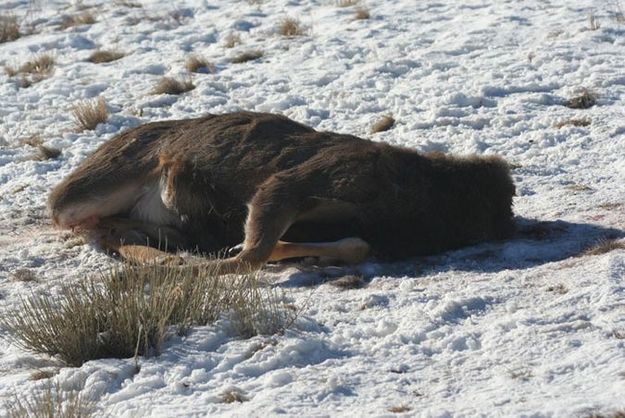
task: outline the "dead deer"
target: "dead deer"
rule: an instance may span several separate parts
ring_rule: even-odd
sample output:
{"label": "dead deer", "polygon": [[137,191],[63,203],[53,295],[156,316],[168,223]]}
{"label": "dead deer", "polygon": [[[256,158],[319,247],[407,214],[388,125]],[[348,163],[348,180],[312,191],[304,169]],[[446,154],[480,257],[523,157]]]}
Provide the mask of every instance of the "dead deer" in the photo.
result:
{"label": "dead deer", "polygon": [[280,115],[244,112],[150,123],[123,132],[104,144],[53,190],[49,197],[49,206],[54,223],[60,227],[95,234],[104,248],[112,250],[133,261],[146,262],[167,254],[164,250],[195,250],[208,255],[242,243],[241,252],[224,260],[204,262],[218,263],[217,272],[223,274],[260,269],[266,262],[298,257],[317,257],[345,263],[360,263],[371,253],[381,259],[393,259],[432,254],[484,241],[504,239],[513,232],[512,198],[515,190],[506,162],[497,157],[476,157],[456,158],[439,154],[420,154],[413,150],[331,132],[319,132]]}

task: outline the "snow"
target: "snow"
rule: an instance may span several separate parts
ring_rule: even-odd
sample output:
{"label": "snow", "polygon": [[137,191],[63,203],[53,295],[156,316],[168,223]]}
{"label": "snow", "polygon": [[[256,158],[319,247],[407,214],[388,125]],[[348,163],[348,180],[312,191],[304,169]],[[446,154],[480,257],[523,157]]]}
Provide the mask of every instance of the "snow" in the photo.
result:
{"label": "snow", "polygon": [[[281,113],[317,129],[343,132],[420,150],[468,154],[500,154],[514,164],[515,211],[522,234],[518,238],[394,264],[367,263],[357,267],[313,269],[292,265],[269,267],[264,275],[304,309],[300,318],[285,335],[236,338],[226,322],[193,329],[188,336],[169,339],[158,358],[139,359],[139,372],[132,359],[93,360],[78,368],[63,367],[56,360],[28,353],[9,343],[5,330],[0,330],[0,403],[11,400],[14,393],[27,394],[40,385],[28,377],[38,369],[54,369],[64,389],[77,388],[97,399],[97,416],[392,416],[394,406],[411,408],[406,414],[425,417],[478,416],[571,417],[625,409],[625,250],[590,256],[579,253],[601,239],[623,239],[625,192],[625,26],[615,20],[616,2],[548,0],[391,1],[366,0],[372,18],[353,21],[354,7],[339,8],[333,0],[270,0],[257,5],[241,0],[191,0],[175,2],[141,0],[142,8],[128,8],[106,1],[17,0],[0,3],[0,11],[14,13],[33,33],[0,45],[0,65],[19,65],[39,53],[52,52],[57,62],[53,76],[24,89],[14,79],[0,75],[0,310],[12,310],[32,292],[49,292],[114,265],[116,260],[52,227],[45,210],[46,193],[98,146],[120,131],[143,122],[246,109]],[[215,63],[216,73],[193,74],[194,90],[179,96],[148,94],[160,76],[185,76],[184,59],[193,51]],[[112,117],[94,131],[75,133],[70,109],[78,100],[105,96]],[[58,160],[33,161],[34,150],[20,141],[35,134],[63,152]],[[76,13],[81,4],[94,7],[97,23],[58,30],[62,17]],[[309,31],[305,37],[285,38],[276,34],[276,23],[286,16],[299,18]],[[598,104],[587,110],[571,110],[562,104],[584,87],[598,93]],[[116,48],[129,54],[109,64],[91,64],[85,60],[97,48]],[[366,287],[341,291],[329,282],[345,274],[364,275]],[[398,121],[390,131],[370,135],[371,124],[388,113]],[[231,65],[229,58],[255,48],[266,54],[256,61]],[[27,267],[41,279],[30,283],[12,281],[13,272]],[[592,122],[588,127],[553,126],[574,117],[589,117]],[[223,45],[229,33],[239,33],[243,43],[230,50]],[[239,393],[245,402],[223,403],[223,393]],[[591,12],[600,24],[599,30],[588,30]]]}

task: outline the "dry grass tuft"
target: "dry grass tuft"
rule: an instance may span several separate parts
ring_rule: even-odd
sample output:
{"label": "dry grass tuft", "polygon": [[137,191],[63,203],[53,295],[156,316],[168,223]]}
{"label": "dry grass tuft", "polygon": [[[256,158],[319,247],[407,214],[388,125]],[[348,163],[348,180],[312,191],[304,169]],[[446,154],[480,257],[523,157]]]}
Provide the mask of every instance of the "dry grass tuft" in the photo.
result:
{"label": "dry grass tuft", "polygon": [[599,255],[607,253],[616,250],[621,249],[625,249],[625,242],[621,242],[617,240],[609,240],[605,239],[607,240],[602,240],[597,243],[591,247],[584,251],[583,255]]}
{"label": "dry grass tuft", "polygon": [[619,411],[615,411],[607,413],[593,413],[585,417],[588,418],[625,418],[625,410],[621,410]]}
{"label": "dry grass tuft", "polygon": [[359,7],[356,11],[354,18],[356,20],[365,20],[370,18],[370,13],[368,9],[367,8]]}
{"label": "dry grass tuft", "polygon": [[262,57],[264,54],[262,51],[258,50],[248,50],[250,51],[245,51],[231,59],[232,64],[233,63],[244,63],[250,61],[256,60]]}
{"label": "dry grass tuft", "polygon": [[240,34],[236,33],[230,33],[224,37],[224,47],[228,48],[232,48],[243,43],[241,39]]}
{"label": "dry grass tuft", "polygon": [[601,26],[600,25],[594,14],[590,13],[588,17],[589,21],[589,30],[594,31],[600,29]]}
{"label": "dry grass tuft", "polygon": [[35,381],[46,379],[48,379],[54,376],[58,373],[58,370],[54,371],[50,370],[41,370],[41,369],[32,373],[29,378],[30,380]]}
{"label": "dry grass tuft", "polygon": [[103,123],[108,119],[108,111],[106,107],[106,103],[103,97],[98,97],[98,99],[81,101],[73,105],[71,110],[77,126],[77,131],[80,132],[86,130],[92,130],[96,128],[98,124]]}
{"label": "dry grass tuft", "polygon": [[402,413],[411,411],[412,408],[409,407],[404,405],[399,405],[401,406],[395,406],[388,409],[389,412],[394,413]]}
{"label": "dry grass tuft", "polygon": [[361,288],[365,286],[365,282],[362,276],[351,275],[347,275],[339,278],[330,282],[331,285],[341,289],[357,289]]}
{"label": "dry grass tuft", "polygon": [[306,33],[306,31],[299,20],[295,18],[289,17],[285,17],[280,20],[277,27],[278,34],[287,37],[291,37],[304,36]]}
{"label": "dry grass tuft", "polygon": [[335,4],[339,7],[348,7],[358,5],[360,2],[360,0],[337,0]]}
{"label": "dry grass tuft", "polygon": [[581,94],[572,98],[567,100],[564,104],[568,107],[574,109],[586,109],[591,107],[595,105],[597,100],[598,96],[597,94],[588,89],[583,88]]}
{"label": "dry grass tuft", "polygon": [[21,87],[28,87],[34,83],[38,82],[50,76],[54,72],[55,59],[53,55],[45,53],[37,56],[18,67],[5,66],[5,71],[9,77],[14,77],[19,75],[20,77],[19,83]]}
{"label": "dry grass tuft", "polygon": [[54,159],[58,158],[61,154],[61,150],[57,148],[52,147],[43,145],[39,145],[37,148],[38,153],[37,155],[37,159],[41,161],[50,159]]}
{"label": "dry grass tuft", "polygon": [[85,11],[78,14],[64,17],[59,28],[63,30],[73,27],[82,25],[93,24],[97,21],[94,15],[89,11]]}
{"label": "dry grass tuft", "polygon": [[119,7],[134,8],[141,8],[143,7],[140,3],[131,1],[129,0],[114,0],[113,4]]}
{"label": "dry grass tuft", "polygon": [[6,412],[9,418],[87,418],[92,416],[95,409],[95,402],[77,391],[66,391],[61,388],[59,382],[43,384],[43,387],[28,396],[15,394],[10,401],[5,403]]}
{"label": "dry grass tuft", "polygon": [[566,126],[585,127],[590,125],[591,123],[591,119],[587,117],[583,117],[585,118],[573,118],[561,121],[556,123],[554,126],[559,129],[564,127]]}
{"label": "dry grass tuft", "polygon": [[15,281],[24,282],[35,282],[39,280],[39,279],[36,274],[36,273],[29,269],[19,269],[15,271],[11,274],[11,280]]}
{"label": "dry grass tuft", "polygon": [[194,72],[215,73],[215,66],[210,62],[204,58],[198,55],[190,55],[185,62],[185,68],[190,72]]}
{"label": "dry grass tuft", "polygon": [[176,95],[184,93],[192,90],[196,87],[190,79],[179,80],[171,77],[162,77],[159,81],[154,87],[151,92],[151,94],[169,94]]}
{"label": "dry grass tuft", "polygon": [[87,60],[92,63],[106,63],[114,61],[122,58],[126,55],[124,52],[116,50],[97,50],[92,53]]}
{"label": "dry grass tuft", "polygon": [[19,28],[19,24],[15,15],[11,14],[4,14],[0,16],[0,43],[12,41],[18,39],[21,35]]}
{"label": "dry grass tuft", "polygon": [[20,140],[20,143],[24,145],[28,145],[34,147],[38,147],[38,146],[43,144],[43,139],[41,135],[39,134],[34,134]]}
{"label": "dry grass tuft", "polygon": [[392,128],[396,121],[395,120],[391,115],[385,115],[376,122],[373,125],[371,129],[371,133],[376,133],[389,130],[391,128]]}
{"label": "dry grass tuft", "polygon": [[94,278],[61,288],[56,299],[46,294],[34,295],[28,299],[22,299],[18,309],[0,316],[0,322],[8,331],[9,338],[20,347],[38,353],[56,356],[69,365],[78,366],[89,360],[108,357],[127,358],[139,355],[148,356],[159,354],[162,342],[173,333],[184,334],[192,325],[207,325],[226,315],[239,335],[246,336],[283,332],[295,319],[296,313],[283,307],[280,296],[270,288],[262,285],[255,275],[229,276],[215,276],[209,267],[184,267],[154,265],[134,266],[126,265],[98,278]]}
{"label": "dry grass tuft", "polygon": [[238,403],[242,403],[248,401],[249,399],[243,392],[236,388],[232,388],[223,392],[221,396],[222,402],[228,404],[237,402]]}
{"label": "dry grass tuft", "polygon": [[548,286],[546,290],[549,292],[552,292],[558,294],[564,294],[568,293],[568,290],[565,285],[564,285],[560,283],[554,285]]}

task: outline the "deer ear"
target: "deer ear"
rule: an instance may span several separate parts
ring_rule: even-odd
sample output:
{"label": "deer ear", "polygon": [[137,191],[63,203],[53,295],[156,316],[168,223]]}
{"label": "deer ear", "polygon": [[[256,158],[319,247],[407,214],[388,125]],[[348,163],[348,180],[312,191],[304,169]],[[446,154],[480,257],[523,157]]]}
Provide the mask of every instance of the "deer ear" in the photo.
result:
{"label": "deer ear", "polygon": [[167,156],[162,155],[159,159],[159,165],[156,170],[159,177],[159,182],[161,199],[163,203],[168,209],[175,209],[176,193],[176,177],[181,172],[183,163],[177,159]]}

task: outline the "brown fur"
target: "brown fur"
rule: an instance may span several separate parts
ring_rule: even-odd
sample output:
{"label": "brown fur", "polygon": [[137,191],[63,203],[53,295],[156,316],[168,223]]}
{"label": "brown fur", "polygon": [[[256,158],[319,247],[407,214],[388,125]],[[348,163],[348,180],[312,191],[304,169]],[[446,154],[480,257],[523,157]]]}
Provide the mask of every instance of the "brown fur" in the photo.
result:
{"label": "brown fur", "polygon": [[[63,227],[101,228],[112,217],[124,219],[135,218],[133,208],[148,185],[157,185],[169,218],[165,221],[144,219],[137,220],[163,232],[172,247],[197,249],[208,254],[243,242],[243,251],[231,260],[258,267],[271,258],[279,240],[302,242],[322,242],[358,236],[368,243],[376,257],[391,259],[435,253],[487,240],[503,239],[511,235],[513,227],[511,206],[514,189],[507,164],[498,157],[455,158],[439,154],[424,155],[411,150],[341,134],[316,131],[280,115],[240,112],[221,115],[210,115],[195,119],[149,123],[126,131],[104,144],[74,172],[51,192],[49,204],[55,223]],[[148,226],[135,228],[138,237],[155,237]],[[286,252],[299,255],[299,249]]]}

